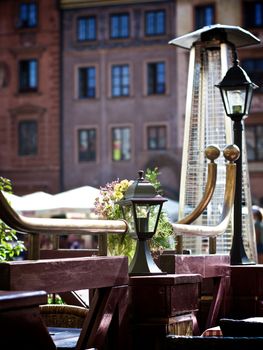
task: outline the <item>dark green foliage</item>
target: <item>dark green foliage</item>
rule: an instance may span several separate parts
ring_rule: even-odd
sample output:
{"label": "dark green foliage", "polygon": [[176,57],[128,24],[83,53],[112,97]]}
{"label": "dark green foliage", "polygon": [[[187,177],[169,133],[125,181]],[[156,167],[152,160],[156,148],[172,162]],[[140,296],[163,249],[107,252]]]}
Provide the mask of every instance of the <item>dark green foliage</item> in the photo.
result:
{"label": "dark green foliage", "polygon": [[[20,255],[21,252],[25,250],[25,247],[22,241],[18,240],[17,236],[16,231],[10,228],[4,223],[0,220],[0,261],[9,261]],[[6,179],[7,178],[0,177],[0,190],[5,192],[12,193],[12,186],[10,180]]]}

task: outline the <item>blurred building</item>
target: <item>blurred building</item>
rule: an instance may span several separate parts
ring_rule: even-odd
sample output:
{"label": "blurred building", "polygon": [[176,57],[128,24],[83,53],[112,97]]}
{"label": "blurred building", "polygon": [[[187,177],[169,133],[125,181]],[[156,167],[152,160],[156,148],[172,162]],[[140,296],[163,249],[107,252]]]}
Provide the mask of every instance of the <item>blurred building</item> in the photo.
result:
{"label": "blurred building", "polygon": [[[98,186],[117,178],[136,178],[138,169],[158,166],[161,173],[160,180],[165,189],[165,195],[176,198],[179,191],[189,51],[168,45],[169,40],[210,24],[217,23],[242,26],[261,38],[263,30],[263,1],[223,0],[146,0],[142,1],[134,0],[9,0],[0,2],[0,132],[2,143],[0,154],[0,175],[10,178],[15,186],[15,192],[20,194],[38,191],[55,192],[85,185]],[[252,195],[254,204],[263,198],[262,176],[263,172],[263,104],[262,100],[263,56],[262,45],[239,49],[241,64],[247,71],[252,80],[261,87],[255,91],[250,117],[246,121],[246,132]]]}
{"label": "blurred building", "polygon": [[9,1],[0,1],[0,133],[1,142],[0,155],[0,175],[11,179],[16,193],[21,194],[37,191],[56,192],[60,190],[60,175],[59,171],[60,155],[60,39],[59,8],[55,0],[31,1],[7,0]]}
{"label": "blurred building", "polygon": [[176,59],[175,50],[167,44],[175,36],[175,1],[65,1],[61,0],[62,11],[63,61],[63,141],[64,148],[63,169],[64,187],[69,188],[86,184],[97,186],[118,178],[136,179],[138,169],[159,167],[162,185],[170,196],[175,196],[178,190],[182,142],[180,121],[177,114],[178,103],[176,93],[178,86],[178,78],[176,74]]}

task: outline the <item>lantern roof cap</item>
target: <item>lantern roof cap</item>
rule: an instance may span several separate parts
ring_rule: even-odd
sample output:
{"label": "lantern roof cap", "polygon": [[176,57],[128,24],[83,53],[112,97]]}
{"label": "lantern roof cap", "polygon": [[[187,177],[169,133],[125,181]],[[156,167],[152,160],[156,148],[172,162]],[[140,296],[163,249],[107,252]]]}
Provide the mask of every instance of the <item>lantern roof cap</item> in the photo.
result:
{"label": "lantern roof cap", "polygon": [[218,39],[223,42],[229,42],[236,46],[236,47],[240,47],[252,45],[260,43],[260,40],[250,32],[238,26],[223,25],[219,24],[213,24],[215,25],[206,26],[193,32],[188,33],[184,35],[169,41],[169,44],[172,44],[190,50],[194,43],[198,41],[208,41],[208,37],[211,41],[214,38]]}
{"label": "lantern roof cap", "polygon": [[230,87],[228,88],[236,87],[249,84],[255,88],[259,87],[258,86],[252,82],[246,72],[243,68],[239,66],[238,61],[239,60],[236,60],[233,66],[229,69],[221,82],[217,85],[215,86],[220,87]]}
{"label": "lantern roof cap", "polygon": [[120,202],[132,200],[136,200],[140,201],[147,200],[153,200],[166,201],[166,199],[159,195],[154,187],[149,181],[144,178],[144,171],[141,170],[137,173],[139,173],[139,177],[129,186],[124,195],[124,198]]}

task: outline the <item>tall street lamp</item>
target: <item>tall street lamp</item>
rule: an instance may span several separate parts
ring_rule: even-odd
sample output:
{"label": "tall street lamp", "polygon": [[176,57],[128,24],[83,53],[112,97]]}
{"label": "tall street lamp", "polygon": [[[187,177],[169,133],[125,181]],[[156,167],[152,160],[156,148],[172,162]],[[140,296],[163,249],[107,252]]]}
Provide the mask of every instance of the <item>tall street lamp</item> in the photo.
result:
{"label": "tall street lamp", "polygon": [[217,86],[220,90],[221,95],[223,102],[225,111],[228,117],[230,117],[233,122],[234,143],[240,148],[240,156],[236,163],[237,176],[236,179],[236,187],[234,205],[234,228],[232,244],[230,255],[230,261],[231,265],[251,264],[246,254],[244,247],[242,235],[242,141],[243,121],[243,117],[248,114],[251,103],[253,91],[257,86],[250,79],[245,71],[240,67],[236,52],[233,54],[235,55],[233,65],[227,72],[223,79]]}
{"label": "tall street lamp", "polygon": [[124,219],[129,223],[129,232],[132,237],[137,240],[136,249],[135,253],[129,268],[129,275],[155,275],[164,274],[155,263],[152,257],[148,244],[148,240],[153,237],[156,231],[163,203],[168,200],[162,197],[163,196],[158,195],[153,185],[143,177],[144,173],[143,171],[139,171],[139,178],[132,183],[127,189],[123,199],[116,203],[121,206]]}

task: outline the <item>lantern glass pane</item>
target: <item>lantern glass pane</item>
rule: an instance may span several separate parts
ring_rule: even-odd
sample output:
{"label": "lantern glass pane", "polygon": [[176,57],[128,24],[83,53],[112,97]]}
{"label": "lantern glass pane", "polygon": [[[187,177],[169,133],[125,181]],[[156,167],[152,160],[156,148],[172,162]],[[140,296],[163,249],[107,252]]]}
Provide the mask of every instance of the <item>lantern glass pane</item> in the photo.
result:
{"label": "lantern glass pane", "polygon": [[136,204],[136,213],[138,225],[139,232],[143,233],[144,232],[154,232],[159,211],[160,205],[147,205],[143,204],[143,205]]}
{"label": "lantern glass pane", "polygon": [[243,114],[243,116],[245,112],[246,94],[246,89],[232,89],[228,90],[224,90],[223,93],[226,108],[227,114]]}
{"label": "lantern glass pane", "polygon": [[248,115],[252,99],[253,91],[254,89],[252,85],[249,85],[249,86],[247,90],[247,99],[245,109],[245,115]]}
{"label": "lantern glass pane", "polygon": [[122,210],[124,219],[127,221],[130,233],[131,232],[135,232],[135,224],[134,217],[133,213],[132,206],[122,206]]}

